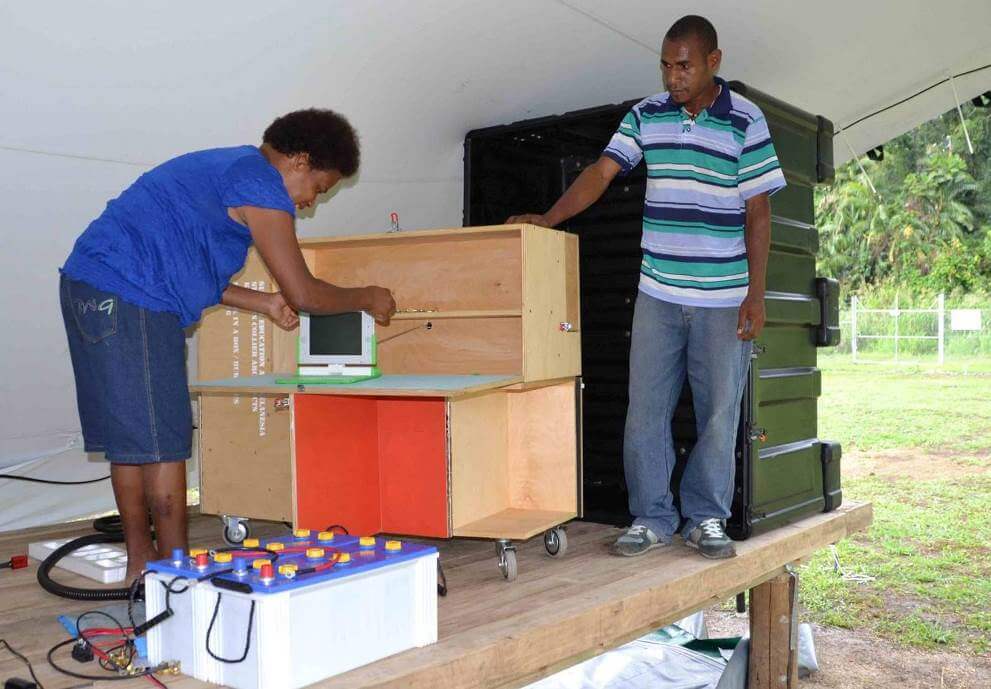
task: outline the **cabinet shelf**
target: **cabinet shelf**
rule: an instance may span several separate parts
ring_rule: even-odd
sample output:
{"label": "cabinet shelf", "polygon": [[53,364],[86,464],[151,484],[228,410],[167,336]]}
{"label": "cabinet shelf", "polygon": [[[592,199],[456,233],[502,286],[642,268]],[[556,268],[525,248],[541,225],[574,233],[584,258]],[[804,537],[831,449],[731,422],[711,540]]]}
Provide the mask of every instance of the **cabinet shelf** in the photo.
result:
{"label": "cabinet shelf", "polygon": [[425,311],[405,312],[398,312],[392,316],[392,320],[418,320],[451,319],[499,318],[517,318],[522,317],[522,309],[482,309],[478,310]]}

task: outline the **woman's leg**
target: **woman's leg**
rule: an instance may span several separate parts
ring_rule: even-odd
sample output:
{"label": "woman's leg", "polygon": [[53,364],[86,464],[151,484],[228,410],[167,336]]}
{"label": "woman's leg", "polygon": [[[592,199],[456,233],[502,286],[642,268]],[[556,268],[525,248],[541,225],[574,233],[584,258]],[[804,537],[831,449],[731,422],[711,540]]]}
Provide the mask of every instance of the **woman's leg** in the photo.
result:
{"label": "woman's leg", "polygon": [[111,467],[111,479],[116,501],[124,532],[128,563],[125,582],[129,583],[140,574],[149,560],[157,558],[157,553],[153,545],[148,515],[148,509],[143,478],[144,466],[113,463]]}
{"label": "woman's leg", "polygon": [[169,558],[174,548],[187,549],[186,476],[186,463],[182,461],[169,461],[142,466],[143,491],[150,509],[155,530],[158,558]]}

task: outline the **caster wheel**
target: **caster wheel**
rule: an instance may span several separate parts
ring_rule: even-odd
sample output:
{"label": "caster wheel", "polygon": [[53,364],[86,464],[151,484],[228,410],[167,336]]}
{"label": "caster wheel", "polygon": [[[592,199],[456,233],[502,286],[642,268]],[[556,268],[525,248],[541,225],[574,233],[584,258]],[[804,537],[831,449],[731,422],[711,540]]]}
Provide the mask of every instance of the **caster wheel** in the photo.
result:
{"label": "caster wheel", "polygon": [[559,558],[565,555],[568,546],[567,535],[565,531],[562,527],[556,527],[545,532],[544,537],[544,545],[547,553],[552,557]]}
{"label": "caster wheel", "polygon": [[510,582],[516,580],[518,573],[518,568],[516,554],[515,550],[511,550],[507,549],[502,552],[499,563],[499,568],[505,579]]}
{"label": "caster wheel", "polygon": [[239,519],[224,517],[224,523],[223,538],[226,543],[232,546],[239,546],[250,534],[249,528],[245,522]]}

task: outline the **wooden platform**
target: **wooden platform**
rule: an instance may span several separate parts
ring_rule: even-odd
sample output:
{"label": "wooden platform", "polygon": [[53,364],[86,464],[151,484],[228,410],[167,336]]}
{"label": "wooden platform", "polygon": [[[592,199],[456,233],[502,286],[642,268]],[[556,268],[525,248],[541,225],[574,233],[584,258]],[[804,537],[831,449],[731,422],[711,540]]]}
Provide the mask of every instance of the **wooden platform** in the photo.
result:
{"label": "wooden platform", "polygon": [[[609,556],[607,547],[621,531],[607,526],[576,522],[568,527],[569,551],[562,560],[547,557],[540,538],[519,545],[519,579],[507,584],[498,572],[492,542],[456,539],[438,542],[450,592],[439,601],[440,643],[401,654],[314,685],[322,689],[361,687],[417,689],[472,689],[521,686],[782,574],[785,566],[868,526],[873,516],[870,504],[852,504],[738,544],[738,558],[708,562],[680,544],[629,560]],[[19,571],[0,570],[0,636],[29,657],[46,689],[65,689],[81,682],[58,674],[44,661],[48,649],[66,636],[55,616],[65,613],[79,613],[100,604],[67,601],[44,592],[37,583],[35,564]],[[25,551],[29,542],[90,532],[87,523],[0,535],[0,560]],[[216,518],[197,516],[191,520],[192,543],[220,545],[220,523]],[[0,650],[0,679],[15,676],[28,677],[24,665]],[[175,689],[202,689],[213,686],[187,677],[163,678]],[[102,682],[93,686],[121,689],[151,686],[141,679],[123,682]],[[87,586],[86,580],[59,572],[59,582]],[[256,529],[257,535],[272,535],[285,531],[281,524]]]}

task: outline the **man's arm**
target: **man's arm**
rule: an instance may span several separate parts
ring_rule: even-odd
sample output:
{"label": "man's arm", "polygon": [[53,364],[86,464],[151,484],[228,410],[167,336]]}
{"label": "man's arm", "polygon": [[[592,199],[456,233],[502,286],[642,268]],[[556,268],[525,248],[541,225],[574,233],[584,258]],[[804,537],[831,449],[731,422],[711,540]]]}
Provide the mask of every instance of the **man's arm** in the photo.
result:
{"label": "man's arm", "polygon": [[360,310],[368,311],[379,322],[387,324],[395,311],[396,305],[389,290],[378,286],[346,288],[337,286],[316,278],[309,271],[296,238],[292,217],[284,211],[246,206],[231,211],[248,226],[255,244],[264,262],[279,285],[287,303],[293,310],[319,314],[329,314]]}
{"label": "man's arm", "polygon": [[575,181],[545,214],[527,214],[510,217],[506,224],[529,223],[552,228],[583,211],[600,198],[621,169],[618,163],[606,156],[601,156],[598,160],[584,170]]}
{"label": "man's arm", "polygon": [[764,299],[766,286],[766,275],[770,241],[770,208],[768,193],[760,193],[746,201],[745,236],[749,275],[749,285],[748,292],[739,310],[737,335],[740,340],[751,340],[759,336],[766,319]]}

